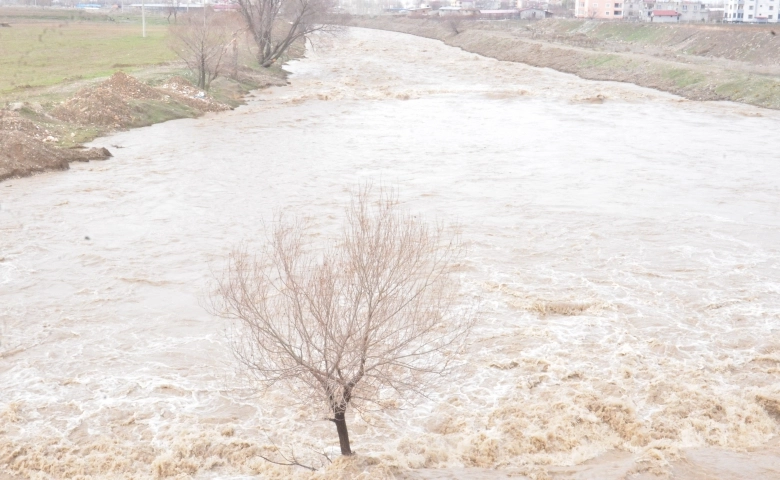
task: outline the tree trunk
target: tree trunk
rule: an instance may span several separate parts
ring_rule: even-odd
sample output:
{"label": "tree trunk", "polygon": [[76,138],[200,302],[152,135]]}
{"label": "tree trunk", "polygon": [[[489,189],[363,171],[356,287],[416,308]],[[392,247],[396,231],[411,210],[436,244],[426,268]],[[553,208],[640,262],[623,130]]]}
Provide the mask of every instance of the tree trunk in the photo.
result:
{"label": "tree trunk", "polygon": [[201,62],[199,75],[198,86],[200,88],[203,90],[206,90],[206,67],[205,56],[201,53]]}
{"label": "tree trunk", "polygon": [[345,417],[345,412],[346,411],[343,410],[335,412],[334,424],[336,424],[340,445],[342,455],[348,456],[352,455],[347,427]]}

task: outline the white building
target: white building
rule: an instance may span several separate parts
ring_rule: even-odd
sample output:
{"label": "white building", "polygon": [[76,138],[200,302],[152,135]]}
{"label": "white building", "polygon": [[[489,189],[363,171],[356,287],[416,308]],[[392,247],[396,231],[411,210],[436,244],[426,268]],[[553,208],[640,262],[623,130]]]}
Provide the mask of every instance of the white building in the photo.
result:
{"label": "white building", "polygon": [[623,0],[613,1],[595,0],[575,0],[575,17],[580,18],[605,19],[618,19],[623,18]]}
{"label": "white building", "polygon": [[709,8],[701,2],[685,1],[656,1],[653,10],[673,10],[680,14],[680,15],[677,21],[682,22],[707,22],[709,19]]}
{"label": "white building", "polygon": [[651,10],[650,21],[654,23],[679,23],[679,19],[681,14],[674,10]]}
{"label": "white building", "polygon": [[644,0],[620,0],[607,2],[596,0],[575,0],[575,17],[580,18],[607,19],[630,19],[639,20],[643,18]]}
{"label": "white building", "polygon": [[735,23],[778,23],[778,7],[780,4],[780,0],[728,0],[725,6],[724,21]]}
{"label": "white building", "polygon": [[[575,17],[580,18],[607,19],[627,19],[636,21],[687,22],[709,22],[709,7],[700,1],[648,0],[614,0],[607,2],[596,0],[575,0]],[[652,14],[652,10],[675,11],[679,16],[670,15],[662,19],[658,18],[654,20]],[[758,0],[765,2],[780,2],[780,0]]]}

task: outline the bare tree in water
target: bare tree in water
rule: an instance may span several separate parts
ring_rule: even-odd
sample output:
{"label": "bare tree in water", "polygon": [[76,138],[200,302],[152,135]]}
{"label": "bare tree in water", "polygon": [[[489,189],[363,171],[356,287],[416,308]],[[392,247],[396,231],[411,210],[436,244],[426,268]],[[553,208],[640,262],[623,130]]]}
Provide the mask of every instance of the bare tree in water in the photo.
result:
{"label": "bare tree in water", "polygon": [[269,67],[282,57],[295,42],[304,40],[316,32],[332,32],[339,28],[326,22],[326,17],[336,4],[336,0],[238,0],[243,17],[257,47],[257,60],[262,67]]}
{"label": "bare tree in water", "polygon": [[338,243],[325,249],[316,249],[306,240],[306,230],[300,222],[276,221],[266,249],[255,255],[242,248],[232,252],[229,263],[212,296],[212,310],[224,318],[237,320],[240,330],[232,345],[236,358],[267,387],[279,385],[288,388],[292,397],[318,402],[329,410],[337,430],[342,455],[352,455],[346,419],[348,409],[381,408],[388,394],[424,393],[430,381],[448,372],[473,323],[473,315],[456,310],[453,266],[461,250],[459,240],[440,226],[432,226],[400,209],[396,195],[383,191],[374,199],[370,187],[353,194]]}
{"label": "bare tree in water", "polygon": [[240,24],[236,15],[229,12],[215,12],[207,7],[204,11],[185,14],[176,24],[170,27],[172,34],[172,48],[187,65],[189,69],[196,77],[197,86],[202,89],[207,90],[212,82],[220,75],[226,66],[229,47],[235,32],[239,30]]}

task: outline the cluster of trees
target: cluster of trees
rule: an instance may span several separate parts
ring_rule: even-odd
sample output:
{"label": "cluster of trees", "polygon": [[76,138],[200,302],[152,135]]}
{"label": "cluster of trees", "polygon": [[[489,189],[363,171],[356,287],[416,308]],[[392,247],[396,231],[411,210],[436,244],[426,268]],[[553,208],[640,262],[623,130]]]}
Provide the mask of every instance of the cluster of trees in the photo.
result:
{"label": "cluster of trees", "polygon": [[172,27],[172,48],[185,62],[196,78],[199,89],[208,89],[212,81],[231,66],[234,75],[237,69],[239,41],[246,35],[252,40],[254,54],[259,65],[266,68],[280,60],[295,43],[305,41],[315,33],[333,31],[336,27],[328,23],[326,17],[335,5],[335,0],[238,0],[239,12],[227,11],[216,12],[210,8],[177,16],[175,5],[168,16],[169,22],[172,11],[175,23]]}
{"label": "cluster of trees", "polygon": [[424,394],[430,383],[450,370],[472,327],[474,315],[457,305],[457,285],[453,271],[462,249],[458,237],[442,226],[432,226],[402,209],[395,194],[385,191],[373,196],[369,187],[355,192],[347,210],[341,234],[330,247],[313,244],[302,221],[277,218],[268,236],[267,247],[259,252],[250,252],[244,246],[233,251],[211,297],[212,312],[235,322],[238,328],[232,344],[236,359],[266,387],[284,388],[293,398],[306,399],[311,405],[321,405],[335,425],[342,455],[352,455],[346,420],[347,411],[387,407],[387,396],[401,400],[411,394]]}

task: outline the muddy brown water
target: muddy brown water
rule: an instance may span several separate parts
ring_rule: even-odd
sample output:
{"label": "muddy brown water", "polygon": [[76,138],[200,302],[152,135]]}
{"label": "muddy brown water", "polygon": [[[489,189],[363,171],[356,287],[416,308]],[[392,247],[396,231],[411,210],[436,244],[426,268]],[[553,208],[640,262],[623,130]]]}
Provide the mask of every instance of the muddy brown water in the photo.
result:
{"label": "muddy brown water", "polygon": [[20,478],[143,478],[179,475],[200,478],[287,478],[292,473],[259,460],[257,450],[274,443],[331,452],[338,442],[330,424],[279,389],[260,396],[235,372],[222,321],[210,317],[202,307],[212,270],[219,269],[229,248],[241,241],[259,245],[264,224],[277,208],[306,217],[323,238],[335,230],[350,188],[368,179],[396,186],[408,207],[430,218],[459,223],[469,248],[460,276],[465,295],[481,299],[481,316],[465,366],[427,398],[406,409],[351,419],[353,445],[366,465],[334,465],[327,474],[379,478],[398,469],[416,468],[410,475],[425,478],[503,478],[507,473],[542,478],[617,478],[671,474],[679,478],[780,478],[777,437],[780,406],[780,167],[780,113],[727,103],[696,103],[632,85],[587,81],[556,72],[487,59],[430,40],[393,33],[354,29],[291,65],[291,86],[259,92],[240,109],[121,133],[94,141],[116,155],[107,162],[72,165],[73,170],[0,183],[0,472]]}

